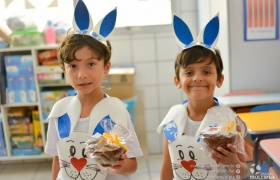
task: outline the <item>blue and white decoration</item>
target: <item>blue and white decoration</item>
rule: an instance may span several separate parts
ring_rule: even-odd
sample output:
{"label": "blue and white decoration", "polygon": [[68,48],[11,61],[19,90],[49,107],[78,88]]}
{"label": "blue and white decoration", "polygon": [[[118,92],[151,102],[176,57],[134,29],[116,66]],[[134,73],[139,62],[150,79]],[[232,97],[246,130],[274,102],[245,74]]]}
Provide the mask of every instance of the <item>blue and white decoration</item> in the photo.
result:
{"label": "blue and white decoration", "polygon": [[216,15],[216,16],[211,19],[205,27],[206,28],[202,29],[198,36],[197,35],[195,31],[182,20],[182,19],[175,15],[173,15],[173,28],[178,45],[184,49],[187,49],[191,47],[199,45],[212,50],[212,52],[217,43],[219,32],[219,14]]}
{"label": "blue and white decoration", "polygon": [[74,1],[75,5],[75,9],[73,21],[73,28],[77,34],[87,35],[91,36],[106,45],[105,41],[108,40],[113,31],[115,27],[117,14],[117,8],[115,8],[110,12],[102,19],[95,25],[94,25],[90,14],[83,0],[76,0]]}
{"label": "blue and white decoration", "polygon": [[173,120],[167,124],[163,126],[163,131],[165,136],[169,143],[175,141],[177,138],[177,130],[178,132],[176,124]]}

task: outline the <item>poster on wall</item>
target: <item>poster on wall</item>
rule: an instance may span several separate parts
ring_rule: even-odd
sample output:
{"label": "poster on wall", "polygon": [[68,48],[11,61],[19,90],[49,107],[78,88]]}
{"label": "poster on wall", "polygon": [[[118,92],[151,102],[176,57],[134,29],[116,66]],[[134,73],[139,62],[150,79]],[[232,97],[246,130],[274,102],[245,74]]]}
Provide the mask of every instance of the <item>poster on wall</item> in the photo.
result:
{"label": "poster on wall", "polygon": [[243,0],[244,6],[244,40],[247,41],[271,40],[275,40],[279,39],[279,32],[278,7],[278,0]]}

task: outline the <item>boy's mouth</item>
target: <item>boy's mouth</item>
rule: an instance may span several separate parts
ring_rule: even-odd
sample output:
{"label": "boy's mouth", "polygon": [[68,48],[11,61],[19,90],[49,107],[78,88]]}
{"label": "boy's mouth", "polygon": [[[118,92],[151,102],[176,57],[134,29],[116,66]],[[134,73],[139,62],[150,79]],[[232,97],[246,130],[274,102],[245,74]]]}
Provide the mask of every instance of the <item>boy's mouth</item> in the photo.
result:
{"label": "boy's mouth", "polygon": [[81,83],[77,85],[79,86],[86,86],[91,84],[91,82],[89,83]]}

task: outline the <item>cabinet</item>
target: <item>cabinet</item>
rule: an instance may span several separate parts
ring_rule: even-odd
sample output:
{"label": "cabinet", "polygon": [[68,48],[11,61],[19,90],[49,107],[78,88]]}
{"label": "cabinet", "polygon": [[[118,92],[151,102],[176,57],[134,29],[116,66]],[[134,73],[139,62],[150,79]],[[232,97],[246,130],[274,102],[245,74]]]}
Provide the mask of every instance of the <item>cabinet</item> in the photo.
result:
{"label": "cabinet", "polygon": [[[39,118],[42,142],[43,148],[44,148],[46,140],[46,133],[48,122],[44,119],[40,93],[46,88],[50,88],[49,89],[58,87],[63,89],[63,87],[71,88],[70,85],[65,82],[61,82],[52,84],[48,84],[46,83],[42,85],[38,80],[37,76],[38,70],[43,67],[39,63],[38,54],[44,50],[55,50],[58,48],[55,44],[51,46],[44,46],[28,47],[10,48],[0,49],[0,62],[2,66],[0,67],[3,71],[4,63],[4,57],[12,55],[28,55],[32,56],[32,62],[35,84],[36,93],[35,94],[37,100],[33,102],[19,103],[4,103],[0,104],[0,113],[2,116],[3,131],[4,135],[5,145],[7,153],[7,156],[0,156],[0,161],[16,160],[35,159],[39,159],[52,158],[47,155],[43,153],[35,155],[12,155],[12,145],[10,141],[11,134],[10,129],[8,118],[8,113],[10,109],[18,107],[25,107],[28,109],[34,109],[38,110],[39,114]],[[4,98],[6,98],[6,95],[4,95],[3,88],[6,89],[3,81],[3,73],[1,75],[2,80],[0,85],[2,94],[1,93],[2,103]],[[56,68],[56,71],[59,71],[58,68]],[[62,75],[62,70],[61,73]]]}

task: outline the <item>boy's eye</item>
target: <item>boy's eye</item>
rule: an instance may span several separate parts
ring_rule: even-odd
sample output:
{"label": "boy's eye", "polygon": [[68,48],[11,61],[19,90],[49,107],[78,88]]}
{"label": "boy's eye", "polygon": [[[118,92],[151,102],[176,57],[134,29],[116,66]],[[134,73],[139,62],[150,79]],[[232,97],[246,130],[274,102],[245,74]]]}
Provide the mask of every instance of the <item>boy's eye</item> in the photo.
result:
{"label": "boy's eye", "polygon": [[184,73],[188,76],[192,76],[190,75],[194,74],[190,71],[188,71]]}
{"label": "boy's eye", "polygon": [[204,71],[204,74],[207,75],[211,74],[211,72],[209,71]]}
{"label": "boy's eye", "polygon": [[76,65],[72,64],[71,64],[68,66],[72,69],[76,68]]}
{"label": "boy's eye", "polygon": [[96,64],[94,63],[89,63],[89,66],[94,66]]}

